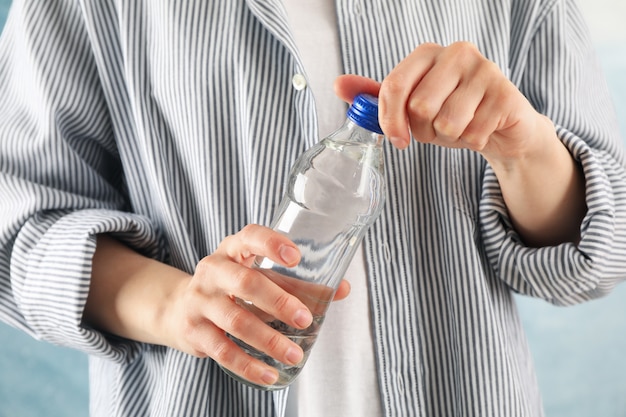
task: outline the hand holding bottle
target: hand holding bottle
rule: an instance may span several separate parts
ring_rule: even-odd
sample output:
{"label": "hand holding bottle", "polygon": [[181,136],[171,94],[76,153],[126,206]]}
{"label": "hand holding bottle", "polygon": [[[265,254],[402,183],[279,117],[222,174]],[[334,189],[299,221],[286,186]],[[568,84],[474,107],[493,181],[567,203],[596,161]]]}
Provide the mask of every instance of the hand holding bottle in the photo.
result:
{"label": "hand holding bottle", "polygon": [[282,362],[293,365],[301,361],[303,353],[299,346],[268,326],[256,315],[237,304],[236,299],[244,299],[252,302],[262,311],[298,328],[304,328],[310,325],[312,319],[310,311],[298,298],[288,293],[251,266],[256,256],[263,256],[287,267],[296,265],[301,257],[297,247],[286,237],[268,228],[256,225],[248,225],[238,233],[224,239],[214,253],[199,262],[194,275],[184,287],[173,319],[182,324],[179,336],[180,349],[196,356],[210,356],[226,368],[241,372],[253,380],[261,380],[266,384],[275,381],[276,375],[256,360],[242,354],[225,332],[229,333]]}
{"label": "hand holding bottle", "polygon": [[[272,384],[278,377],[277,372],[271,367],[251,357],[234,344],[226,333],[234,334],[282,363],[298,363],[302,358],[302,349],[236,302],[237,298],[250,300],[268,313],[298,328],[307,327],[312,319],[307,306],[252,267],[255,256],[263,256],[285,266],[292,266],[298,263],[300,255],[294,244],[283,235],[269,228],[257,225],[248,225],[239,232],[224,239],[214,253],[200,261],[193,276],[170,266],[139,254],[107,235],[99,236],[93,263],[92,281],[84,316],[85,325],[136,341],[168,346],[199,357],[211,357],[224,367],[258,384]],[[335,300],[345,298],[349,292],[349,284],[343,280],[334,296]]]}

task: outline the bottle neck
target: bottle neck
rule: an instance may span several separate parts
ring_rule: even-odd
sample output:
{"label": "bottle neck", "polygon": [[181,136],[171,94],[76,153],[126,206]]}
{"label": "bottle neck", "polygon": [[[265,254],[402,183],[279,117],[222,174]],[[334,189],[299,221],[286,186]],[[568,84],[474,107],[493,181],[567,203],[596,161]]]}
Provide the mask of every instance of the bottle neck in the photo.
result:
{"label": "bottle neck", "polygon": [[371,146],[382,147],[384,140],[384,135],[369,130],[360,126],[348,118],[344,123],[343,126],[329,136],[328,139],[338,142],[349,143],[358,143]]}

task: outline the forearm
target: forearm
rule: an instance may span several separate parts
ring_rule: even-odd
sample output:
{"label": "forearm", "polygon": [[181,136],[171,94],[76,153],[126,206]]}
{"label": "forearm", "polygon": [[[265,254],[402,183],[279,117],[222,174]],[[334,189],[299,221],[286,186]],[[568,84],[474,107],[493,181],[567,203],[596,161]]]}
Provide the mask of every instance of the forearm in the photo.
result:
{"label": "forearm", "polygon": [[536,247],[548,246],[568,242],[578,243],[580,236],[580,226],[587,209],[585,201],[585,182],[581,167],[572,157],[568,150],[557,137],[552,124],[547,118],[541,127],[545,131],[541,145],[532,151],[503,160],[490,161],[498,179],[509,215],[515,228],[526,245]]}
{"label": "forearm", "polygon": [[83,317],[84,323],[99,330],[136,341],[172,346],[174,341],[168,339],[166,311],[181,283],[190,278],[188,274],[172,267],[141,255],[114,239],[106,235],[98,235],[96,252],[93,259],[91,285]]}

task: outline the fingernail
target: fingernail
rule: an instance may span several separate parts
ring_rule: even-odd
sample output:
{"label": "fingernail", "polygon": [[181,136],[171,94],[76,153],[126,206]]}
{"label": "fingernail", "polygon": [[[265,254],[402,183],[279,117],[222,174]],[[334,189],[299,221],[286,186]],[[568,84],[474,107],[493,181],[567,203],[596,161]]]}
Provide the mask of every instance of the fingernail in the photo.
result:
{"label": "fingernail", "polygon": [[390,137],[389,139],[392,144],[398,148],[402,149],[409,145],[408,144],[407,142],[404,138],[398,137]]}
{"label": "fingernail", "polygon": [[280,247],[279,253],[281,258],[285,264],[290,265],[295,264],[299,258],[299,254],[298,250],[291,246],[285,245]]}
{"label": "fingernail", "polygon": [[286,353],[286,359],[288,360],[289,364],[291,364],[295,365],[301,362],[303,358],[303,353],[300,349],[294,348],[289,348]]}
{"label": "fingernail", "polygon": [[309,326],[312,322],[312,318],[311,314],[308,310],[304,309],[301,309],[296,312],[294,316],[294,322],[301,328],[305,328]]}
{"label": "fingernail", "polygon": [[277,376],[275,372],[270,370],[265,370],[262,375],[261,378],[264,383],[268,385],[272,385],[273,384],[278,380]]}

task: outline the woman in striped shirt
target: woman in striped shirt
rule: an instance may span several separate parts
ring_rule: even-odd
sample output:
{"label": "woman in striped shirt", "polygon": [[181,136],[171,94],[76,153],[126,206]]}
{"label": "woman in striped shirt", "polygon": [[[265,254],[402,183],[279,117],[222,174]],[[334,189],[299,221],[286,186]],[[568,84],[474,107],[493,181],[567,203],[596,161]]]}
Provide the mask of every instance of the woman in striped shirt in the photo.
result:
{"label": "woman in striped shirt", "polygon": [[[531,360],[511,294],[513,290],[565,306],[607,294],[626,274],[626,162],[611,105],[578,10],[571,0],[346,1],[240,0],[226,1],[14,1],[0,45],[0,319],[38,338],[89,353],[93,416],[308,416],[333,415],[438,416],[539,416],[542,412]],[[380,123],[389,139],[386,154],[389,193],[385,210],[367,237],[347,277],[355,289],[325,325],[312,359],[291,393],[257,391],[227,377],[217,363],[257,383],[272,383],[275,373],[238,350],[224,334],[231,333],[288,364],[302,358],[299,348],[239,308],[232,297],[243,297],[294,327],[305,327],[312,318],[302,304],[249,269],[251,259],[258,254],[292,266],[300,256],[292,242],[266,228],[292,161],[333,125],[331,108],[341,101],[328,98],[326,76],[345,73],[334,83],[338,96],[347,101],[363,90],[380,96]],[[346,297],[349,287],[343,283],[337,298]]]}

